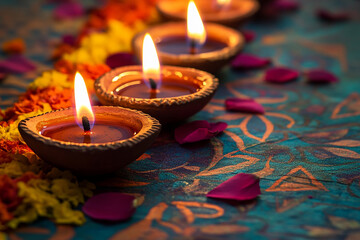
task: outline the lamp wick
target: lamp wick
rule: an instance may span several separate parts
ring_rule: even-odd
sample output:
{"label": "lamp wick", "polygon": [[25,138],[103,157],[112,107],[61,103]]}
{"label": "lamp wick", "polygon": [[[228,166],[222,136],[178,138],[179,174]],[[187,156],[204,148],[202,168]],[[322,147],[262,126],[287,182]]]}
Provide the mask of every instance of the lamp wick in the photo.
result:
{"label": "lamp wick", "polygon": [[196,41],[194,40],[190,40],[190,54],[195,54],[196,52]]}
{"label": "lamp wick", "polygon": [[157,85],[155,81],[151,78],[149,78],[149,81],[151,90],[156,90],[157,89]]}
{"label": "lamp wick", "polygon": [[82,123],[84,131],[85,132],[89,132],[90,130],[90,123],[88,117],[84,116],[82,118]]}

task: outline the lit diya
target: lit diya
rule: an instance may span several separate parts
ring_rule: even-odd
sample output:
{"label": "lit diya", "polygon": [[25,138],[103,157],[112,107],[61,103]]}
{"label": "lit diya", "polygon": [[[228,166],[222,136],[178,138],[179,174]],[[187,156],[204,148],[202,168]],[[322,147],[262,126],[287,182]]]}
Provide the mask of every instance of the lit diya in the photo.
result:
{"label": "lit diya", "polygon": [[102,174],[113,172],[135,160],[151,145],[160,132],[161,126],[158,121],[148,115],[135,110],[127,109],[119,107],[103,106],[99,106],[91,107],[85,84],[80,74],[77,73],[75,79],[75,103],[76,107],[50,112],[23,120],[18,124],[19,131],[24,140],[27,144],[39,157],[52,163],[57,166],[69,169],[84,175],[93,175]]}
{"label": "lit diya", "polygon": [[187,67],[191,67],[211,72],[215,72],[228,63],[243,48],[245,40],[242,34],[235,30],[215,23],[207,23],[204,25],[194,2],[190,1],[188,5],[187,16],[187,22],[173,22],[155,26],[135,36],[132,42],[134,51],[137,57],[141,60],[141,47],[142,41],[146,33],[149,33],[154,39],[156,43],[160,60],[163,64]]}
{"label": "lit diya", "polygon": [[[238,27],[244,23],[248,20],[257,12],[259,8],[259,4],[257,0],[195,0],[195,1],[203,20],[206,22],[212,22],[233,27]],[[182,20],[186,19],[186,8],[189,0],[179,0],[175,1],[171,0],[162,0],[157,3],[157,9],[161,16],[166,20]]]}
{"label": "lit diya", "polygon": [[197,69],[172,66],[160,66],[155,46],[149,34],[146,34],[143,40],[143,66],[127,66],[114,69],[101,77],[95,81],[95,91],[100,101],[105,105],[116,105],[129,108],[137,109],[149,114],[157,119],[162,123],[167,123],[180,121],[189,117],[201,110],[210,100],[214,94],[218,86],[218,81],[213,75]]}

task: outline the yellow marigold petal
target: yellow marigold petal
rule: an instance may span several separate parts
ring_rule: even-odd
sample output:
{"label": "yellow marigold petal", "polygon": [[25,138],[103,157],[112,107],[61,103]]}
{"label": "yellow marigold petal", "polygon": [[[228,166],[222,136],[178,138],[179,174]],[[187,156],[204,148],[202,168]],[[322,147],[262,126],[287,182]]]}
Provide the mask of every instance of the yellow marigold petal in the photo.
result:
{"label": "yellow marigold petal", "polygon": [[94,33],[90,34],[84,38],[83,38],[81,42],[81,46],[87,48],[93,48],[104,47],[108,44],[107,39],[108,41],[106,34],[104,33]]}
{"label": "yellow marigold petal", "polygon": [[44,72],[41,76],[35,79],[29,86],[29,88],[33,89],[37,89],[37,88],[41,89],[53,86],[55,86],[62,89],[63,88],[72,88],[72,82],[68,81],[68,77],[67,75],[62,73],[55,70],[51,70],[51,71]]}
{"label": "yellow marigold petal", "polygon": [[84,180],[83,181],[79,183],[80,189],[81,187],[82,192],[85,197],[89,197],[88,198],[93,196],[93,190],[97,189],[96,188],[95,184],[92,183],[88,181]]}
{"label": "yellow marigold petal", "polygon": [[0,139],[8,140],[11,141],[15,141],[19,140],[23,142],[23,140],[18,130],[18,125],[20,121],[29,117],[35,116],[43,113],[48,112],[52,110],[50,105],[48,103],[44,103],[46,104],[43,104],[43,110],[40,110],[24,114],[20,115],[19,115],[18,119],[8,126],[5,127],[1,126],[0,127]]}
{"label": "yellow marigold petal", "polygon": [[19,177],[29,170],[29,165],[27,161],[27,158],[22,155],[18,154],[14,154],[12,155],[13,161],[0,165],[0,175],[4,174],[7,175],[12,178],[15,178]]}
{"label": "yellow marigold petal", "polygon": [[23,205],[18,206],[14,213],[14,217],[15,216],[11,221],[10,220],[7,224],[8,227],[13,229],[17,228],[19,224],[24,223],[30,223],[36,220],[38,216],[36,212],[35,208],[26,204],[21,204]]}
{"label": "yellow marigold petal", "polygon": [[69,202],[63,202],[55,207],[54,210],[54,219],[56,223],[63,224],[73,224],[80,225],[84,223],[86,221],[84,216],[82,212],[80,211],[71,209]]}
{"label": "yellow marigold petal", "polygon": [[28,184],[28,185],[36,189],[43,191],[50,191],[50,182],[48,180],[42,179],[32,179],[26,183]]}
{"label": "yellow marigold petal", "polygon": [[39,216],[52,217],[52,213],[51,209],[52,209],[57,205],[59,204],[59,200],[50,194],[41,190],[33,188],[29,186],[22,182],[18,182],[19,191],[18,194],[19,196],[23,197],[23,204],[27,204],[33,207],[36,211],[36,212]]}
{"label": "yellow marigold petal", "polygon": [[80,202],[81,203],[84,203],[84,197],[81,190],[78,185],[71,182],[67,179],[54,179],[52,182],[51,190],[52,192],[57,198],[71,202],[74,206],[78,206]]}

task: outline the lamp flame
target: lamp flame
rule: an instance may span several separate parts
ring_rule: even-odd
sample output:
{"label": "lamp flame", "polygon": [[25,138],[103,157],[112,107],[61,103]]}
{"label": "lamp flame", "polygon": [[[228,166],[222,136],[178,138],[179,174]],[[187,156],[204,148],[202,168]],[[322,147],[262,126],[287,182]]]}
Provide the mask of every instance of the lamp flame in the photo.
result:
{"label": "lamp flame", "polygon": [[204,26],[197,8],[193,0],[190,0],[188,5],[187,14],[187,33],[189,41],[196,44],[194,45],[200,46],[205,43],[206,39],[206,32]]}
{"label": "lamp flame", "polygon": [[77,72],[75,76],[74,86],[75,98],[76,120],[77,124],[83,129],[84,129],[83,124],[83,117],[87,117],[89,121],[90,125],[90,130],[93,128],[95,119],[90,102],[89,96],[87,90],[84,80],[80,73]]}
{"label": "lamp flame", "polygon": [[230,5],[231,0],[216,0],[217,6],[218,6],[222,8],[226,7]]}
{"label": "lamp flame", "polygon": [[142,60],[143,79],[148,87],[154,89],[159,89],[161,84],[161,82],[160,65],[158,56],[155,45],[150,35],[151,34],[146,33],[146,34],[143,41]]}

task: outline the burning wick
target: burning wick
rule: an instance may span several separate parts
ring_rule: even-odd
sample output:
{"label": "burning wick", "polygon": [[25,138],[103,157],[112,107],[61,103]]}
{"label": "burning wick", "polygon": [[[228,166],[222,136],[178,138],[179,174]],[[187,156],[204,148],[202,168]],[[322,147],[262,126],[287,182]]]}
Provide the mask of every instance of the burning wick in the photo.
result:
{"label": "burning wick", "polygon": [[149,78],[150,88],[151,88],[150,92],[150,96],[151,100],[152,98],[156,98],[157,96],[157,85],[155,81],[151,78]]}
{"label": "burning wick", "polygon": [[189,48],[190,54],[195,54],[196,52],[196,42],[194,40],[190,40],[190,50]]}
{"label": "burning wick", "polygon": [[90,127],[90,123],[88,117],[84,116],[82,118],[82,122],[83,128],[85,133],[90,132],[91,128]]}
{"label": "burning wick", "polygon": [[156,90],[157,89],[157,85],[155,81],[151,78],[149,78],[149,81],[151,90]]}

